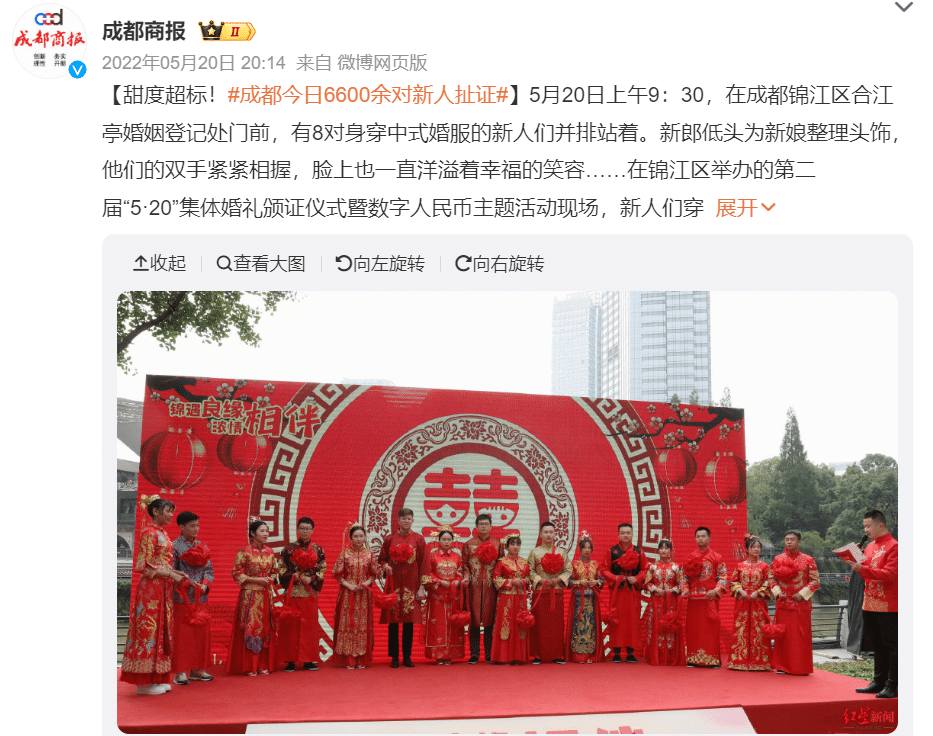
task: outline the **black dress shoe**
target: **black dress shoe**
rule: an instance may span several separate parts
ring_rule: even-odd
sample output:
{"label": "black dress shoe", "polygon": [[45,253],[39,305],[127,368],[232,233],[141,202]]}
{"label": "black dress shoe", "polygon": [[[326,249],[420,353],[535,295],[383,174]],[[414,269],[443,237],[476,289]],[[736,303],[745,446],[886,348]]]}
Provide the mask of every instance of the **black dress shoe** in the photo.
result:
{"label": "black dress shoe", "polygon": [[564,659],[560,658],[553,660],[553,663],[560,664],[566,664],[566,662]]}
{"label": "black dress shoe", "polygon": [[898,698],[897,687],[892,683],[889,682],[885,684],[884,689],[880,692],[876,694],[876,698]]}
{"label": "black dress shoe", "polygon": [[390,667],[393,668],[398,668],[399,666],[399,661],[398,657],[393,657],[391,661]]}
{"label": "black dress shoe", "polygon": [[293,662],[287,662],[287,663],[284,669],[285,672],[295,672],[295,663]]}
{"label": "black dress shoe", "polygon": [[860,688],[856,688],[855,692],[863,694],[873,694],[880,693],[885,687],[883,683],[876,681],[871,681],[868,686]]}
{"label": "black dress shoe", "polygon": [[468,661],[468,664],[477,664],[479,661],[479,656],[477,655],[472,655]]}
{"label": "black dress shoe", "polygon": [[541,659],[537,657],[535,657],[534,659],[533,657],[532,663],[533,665],[537,665],[541,664]]}
{"label": "black dress shoe", "polygon": [[413,663],[409,657],[405,657],[403,660],[403,666],[407,668],[414,668],[415,665]]}
{"label": "black dress shoe", "polygon": [[613,655],[612,662],[615,663],[620,663],[623,661],[621,655],[617,653]]}
{"label": "black dress shoe", "polygon": [[302,669],[309,671],[315,671],[319,669],[318,665],[313,662],[305,662]]}
{"label": "black dress shoe", "polygon": [[628,654],[625,659],[625,662],[630,663],[637,663],[638,661],[636,657],[632,654]]}

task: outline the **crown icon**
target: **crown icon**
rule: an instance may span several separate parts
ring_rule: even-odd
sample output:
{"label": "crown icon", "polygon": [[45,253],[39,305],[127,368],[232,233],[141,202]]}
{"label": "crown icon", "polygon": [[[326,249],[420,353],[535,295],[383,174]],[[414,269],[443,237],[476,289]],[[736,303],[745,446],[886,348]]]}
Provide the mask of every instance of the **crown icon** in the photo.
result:
{"label": "crown icon", "polygon": [[220,40],[222,29],[225,23],[221,22],[218,26],[212,19],[207,26],[201,22],[197,22],[201,29],[202,39],[206,41],[211,41]]}

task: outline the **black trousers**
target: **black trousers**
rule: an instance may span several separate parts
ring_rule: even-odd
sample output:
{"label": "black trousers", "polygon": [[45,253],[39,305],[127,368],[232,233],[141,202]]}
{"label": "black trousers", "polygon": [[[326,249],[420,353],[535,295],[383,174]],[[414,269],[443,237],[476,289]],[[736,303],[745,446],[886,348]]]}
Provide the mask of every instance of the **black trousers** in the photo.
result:
{"label": "black trousers", "polygon": [[[410,658],[412,653],[414,622],[407,622],[402,624],[403,629],[402,634],[402,653],[404,658]],[[390,623],[388,633],[388,650],[390,658],[399,658],[399,623]]]}
{"label": "black trousers", "polygon": [[[469,638],[471,657],[479,658],[480,632],[480,626],[469,625]],[[483,627],[483,641],[484,653],[486,661],[490,661],[491,657],[493,631],[493,627]]]}
{"label": "black trousers", "polygon": [[891,683],[896,689],[898,681],[897,664],[898,621],[896,612],[879,612],[863,611],[864,633],[872,640],[874,651],[874,681],[881,683]]}

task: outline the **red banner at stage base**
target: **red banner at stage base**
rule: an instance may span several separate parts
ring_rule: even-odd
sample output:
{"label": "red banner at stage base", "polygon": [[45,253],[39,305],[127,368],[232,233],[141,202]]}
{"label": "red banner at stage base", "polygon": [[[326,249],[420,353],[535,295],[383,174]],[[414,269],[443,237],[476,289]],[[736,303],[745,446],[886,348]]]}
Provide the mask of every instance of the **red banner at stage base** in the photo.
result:
{"label": "red banner at stage base", "polygon": [[[361,521],[374,551],[396,525],[398,509],[414,509],[414,530],[428,537],[440,524],[454,527],[459,544],[471,537],[476,514],[490,513],[497,538],[519,529],[525,556],[536,545],[540,523],[550,519],[557,527],[557,543],[575,557],[580,532],[586,530],[594,541],[596,560],[617,542],[617,524],[631,522],[635,541],[654,560],[661,538],[673,539],[675,561],[683,561],[694,548],[693,530],[702,524],[712,531],[712,547],[732,566],[744,556],[743,537],[746,531],[744,417],[741,409],[567,397],[406,388],[149,375],[140,456],[139,501],[157,494],[200,516],[200,539],[210,546],[216,577],[210,595],[212,634],[217,662],[226,655],[237,591],[231,572],[236,551],[246,545],[249,517],[258,517],[270,525],[269,545],[277,552],[296,537],[296,521],[306,515],[315,521],[313,541],[322,546],[331,564],[343,544],[342,534],[348,522]],[[321,661],[329,658],[337,587],[329,577],[319,598],[322,629]],[[731,598],[722,600],[722,621],[731,623]],[[383,627],[377,627],[376,656],[385,652]],[[137,515],[137,534],[148,517],[142,507]],[[723,652],[732,633],[723,625]]]}

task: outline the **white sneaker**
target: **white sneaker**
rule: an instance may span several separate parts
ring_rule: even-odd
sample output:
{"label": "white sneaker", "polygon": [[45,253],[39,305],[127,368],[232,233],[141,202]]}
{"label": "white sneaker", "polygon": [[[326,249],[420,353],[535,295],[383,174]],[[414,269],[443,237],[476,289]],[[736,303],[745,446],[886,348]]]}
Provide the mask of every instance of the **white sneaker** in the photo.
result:
{"label": "white sneaker", "polygon": [[163,692],[166,692],[171,691],[172,688],[170,684],[159,684],[159,685],[163,690]]}
{"label": "white sneaker", "polygon": [[136,694],[141,695],[153,695],[164,694],[166,691],[162,685],[156,684],[151,684],[147,685],[139,685],[136,689]]}

